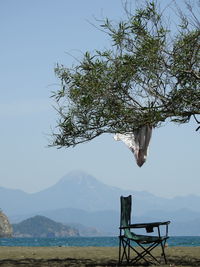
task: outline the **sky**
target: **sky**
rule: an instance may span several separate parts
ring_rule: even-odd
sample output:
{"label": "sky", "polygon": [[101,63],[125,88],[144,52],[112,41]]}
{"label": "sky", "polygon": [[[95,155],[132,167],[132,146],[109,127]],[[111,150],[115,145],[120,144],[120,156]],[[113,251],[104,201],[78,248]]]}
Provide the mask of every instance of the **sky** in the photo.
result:
{"label": "sky", "polygon": [[[0,186],[8,188],[17,189],[32,193],[42,190],[53,185],[69,172],[75,170],[82,170],[94,176],[103,183],[125,189],[129,189],[137,191],[147,191],[157,196],[170,197],[192,194],[200,195],[199,153],[200,133],[195,131],[197,125],[193,122],[182,126],[169,123],[153,131],[147,162],[140,168],[136,165],[133,154],[129,150],[122,142],[116,142],[111,135],[103,135],[90,142],[79,145],[74,148],[64,148],[60,149],[48,147],[51,137],[51,130],[55,127],[58,117],[54,108],[55,104],[51,98],[52,92],[59,89],[59,82],[54,73],[54,67],[59,63],[69,67],[76,63],[75,57],[80,59],[84,52],[104,49],[110,47],[110,42],[107,36],[93,25],[99,25],[98,20],[107,17],[118,22],[124,15],[121,0],[27,0],[0,0],[0,34],[1,38],[0,47],[1,58],[0,63],[0,73],[1,77],[0,92]],[[167,14],[171,21],[176,17],[171,7],[171,1],[162,1],[165,7],[169,4]],[[177,1],[181,6],[184,1]],[[134,0],[131,7],[134,8]]]}

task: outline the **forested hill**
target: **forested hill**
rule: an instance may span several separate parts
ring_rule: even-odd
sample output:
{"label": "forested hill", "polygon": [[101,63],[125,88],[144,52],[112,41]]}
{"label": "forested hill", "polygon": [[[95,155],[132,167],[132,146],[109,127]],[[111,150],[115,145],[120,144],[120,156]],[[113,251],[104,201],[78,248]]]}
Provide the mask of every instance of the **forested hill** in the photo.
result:
{"label": "forested hill", "polygon": [[56,222],[44,216],[35,216],[33,217],[25,220],[17,224],[13,224],[13,233],[14,237],[62,237],[75,236],[79,236],[79,234],[78,230],[74,228],[64,224]]}

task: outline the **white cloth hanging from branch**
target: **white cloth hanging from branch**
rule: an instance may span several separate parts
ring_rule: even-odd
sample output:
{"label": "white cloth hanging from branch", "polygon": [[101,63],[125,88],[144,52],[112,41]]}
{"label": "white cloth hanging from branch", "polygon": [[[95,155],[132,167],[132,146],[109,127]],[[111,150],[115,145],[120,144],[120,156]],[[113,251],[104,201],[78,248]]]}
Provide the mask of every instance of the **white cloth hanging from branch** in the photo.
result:
{"label": "white cloth hanging from branch", "polygon": [[147,125],[148,126],[144,126],[137,130],[133,131],[133,133],[119,134],[115,134],[114,139],[117,141],[123,141],[129,148],[134,154],[137,164],[140,168],[143,165],[146,160],[148,151],[148,148],[152,133],[152,127]]}

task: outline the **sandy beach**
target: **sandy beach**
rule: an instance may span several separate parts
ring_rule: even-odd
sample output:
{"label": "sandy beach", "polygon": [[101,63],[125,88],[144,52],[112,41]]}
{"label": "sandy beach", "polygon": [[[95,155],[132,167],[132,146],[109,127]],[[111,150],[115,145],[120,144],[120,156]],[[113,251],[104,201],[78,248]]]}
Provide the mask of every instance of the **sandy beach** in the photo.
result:
{"label": "sandy beach", "polygon": [[[78,266],[82,267],[87,266],[117,266],[118,254],[118,247],[0,247],[0,266],[67,266]],[[200,247],[169,247],[165,249],[168,260],[168,265],[159,265],[163,267],[169,266],[173,267],[184,266],[200,266]],[[160,250],[156,250],[156,254],[160,252]],[[140,263],[136,266],[142,266]]]}

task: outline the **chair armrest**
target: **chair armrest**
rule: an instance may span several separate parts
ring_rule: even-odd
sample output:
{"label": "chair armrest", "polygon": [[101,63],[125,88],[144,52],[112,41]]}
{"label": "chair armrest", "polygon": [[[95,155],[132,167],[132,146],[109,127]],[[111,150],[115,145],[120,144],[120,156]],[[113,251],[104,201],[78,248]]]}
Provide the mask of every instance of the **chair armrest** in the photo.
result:
{"label": "chair armrest", "polygon": [[166,237],[168,234],[168,225],[170,222],[171,221],[167,221],[163,222],[159,222],[143,223],[131,224],[127,226],[121,227],[118,228],[122,230],[124,229],[141,228],[145,228],[147,233],[149,233],[153,232],[153,228],[156,227],[157,227],[159,235],[160,237],[160,226],[161,226],[165,225],[166,227]]}
{"label": "chair armrest", "polygon": [[159,222],[145,223],[141,223],[133,224],[129,225],[129,228],[142,228],[153,227],[157,227],[161,225],[167,225],[171,222],[170,221],[167,221],[163,222]]}
{"label": "chair armrest", "polygon": [[151,233],[154,232],[153,228],[156,227],[157,227],[159,234],[160,237],[160,226],[161,226],[165,225],[166,227],[166,234],[168,231],[168,225],[170,222],[171,221],[166,221],[164,222],[156,222],[146,223],[132,224],[131,223],[130,228],[145,228],[147,233]]}
{"label": "chair armrest", "polygon": [[136,228],[140,228],[153,227],[157,227],[161,225],[167,225],[171,222],[170,221],[167,221],[163,222],[157,222],[147,223],[143,223],[131,224],[127,226],[118,227],[121,229]]}

